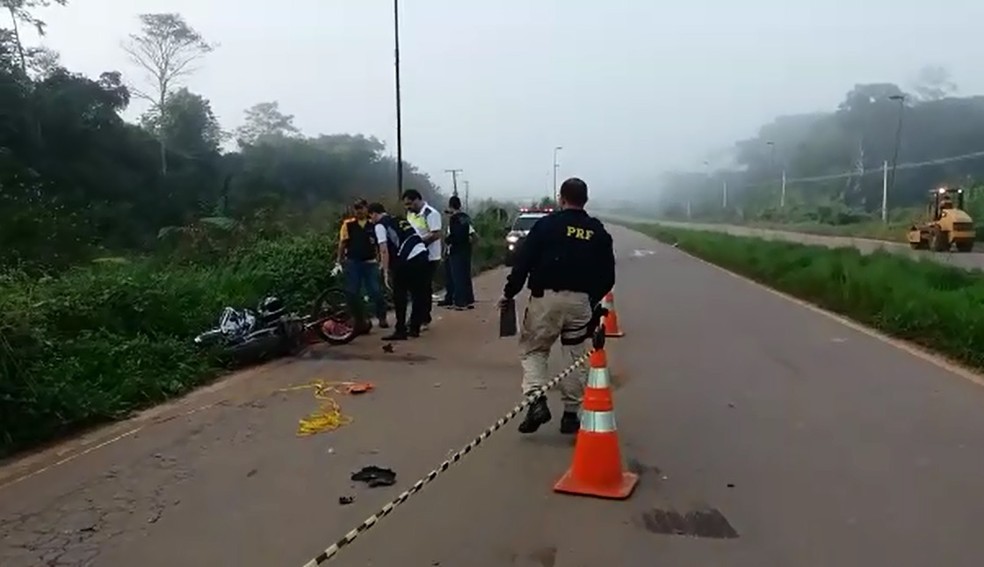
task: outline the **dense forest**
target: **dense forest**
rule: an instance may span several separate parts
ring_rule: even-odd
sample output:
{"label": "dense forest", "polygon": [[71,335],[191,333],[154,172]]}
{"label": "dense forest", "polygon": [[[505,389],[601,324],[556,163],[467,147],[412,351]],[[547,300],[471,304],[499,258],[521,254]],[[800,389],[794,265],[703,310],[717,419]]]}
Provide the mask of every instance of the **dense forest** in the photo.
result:
{"label": "dense forest", "polygon": [[[208,69],[208,54],[215,48],[178,14],[144,14],[135,23],[135,30],[121,46],[132,63],[129,70],[109,69],[98,77],[86,77],[61,66],[58,54],[42,47],[24,45],[21,40],[25,28],[45,29],[34,13],[49,0],[3,0],[11,19],[0,32],[0,259],[0,270],[52,271],[95,258],[154,250],[166,239],[199,227],[220,230],[239,224],[255,222],[298,225],[298,215],[326,225],[334,220],[327,215],[337,203],[349,202],[354,196],[396,198],[396,164],[377,138],[348,134],[305,136],[275,101],[261,102],[245,110],[244,125],[230,131],[217,122],[206,97],[181,86],[193,69]],[[404,185],[433,195],[438,188],[411,165],[405,165]],[[148,105],[138,125],[125,122],[119,114],[138,99]]]}
{"label": "dense forest", "polygon": [[[781,116],[762,126],[754,137],[736,142],[727,165],[707,164],[698,171],[667,172],[661,179],[661,206],[666,214],[685,215],[688,200],[694,217],[780,217],[796,211],[824,211],[832,218],[850,219],[876,215],[881,207],[884,163],[889,162],[889,209],[923,205],[927,191],[941,184],[971,185],[977,180],[984,180],[984,96],[957,97],[957,88],[944,67],[933,66],[922,69],[914,86],[908,91],[892,83],[858,84],[848,91],[834,111]],[[783,172],[786,177],[786,202],[780,207]]]}

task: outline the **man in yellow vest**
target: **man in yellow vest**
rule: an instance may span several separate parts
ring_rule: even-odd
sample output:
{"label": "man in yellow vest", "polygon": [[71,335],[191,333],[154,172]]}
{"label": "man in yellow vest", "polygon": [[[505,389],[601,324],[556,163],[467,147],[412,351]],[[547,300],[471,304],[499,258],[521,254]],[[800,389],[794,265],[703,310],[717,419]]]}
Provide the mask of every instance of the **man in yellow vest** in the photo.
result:
{"label": "man in yellow vest", "polygon": [[369,218],[366,200],[358,199],[353,206],[354,216],[343,221],[340,229],[337,262],[343,268],[346,289],[356,300],[360,299],[364,287],[374,308],[380,328],[388,328],[386,303],[380,287],[380,267],[377,259],[379,246],[386,241],[385,228],[374,225]]}

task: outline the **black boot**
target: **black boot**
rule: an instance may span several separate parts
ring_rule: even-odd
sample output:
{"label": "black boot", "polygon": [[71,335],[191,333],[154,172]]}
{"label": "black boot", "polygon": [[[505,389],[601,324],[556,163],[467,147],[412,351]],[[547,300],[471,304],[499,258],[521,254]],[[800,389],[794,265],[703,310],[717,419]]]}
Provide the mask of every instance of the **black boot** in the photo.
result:
{"label": "black boot", "polygon": [[538,430],[540,426],[550,421],[552,417],[545,397],[539,397],[529,408],[527,414],[523,422],[521,422],[518,429],[520,433],[527,434],[532,433]]}
{"label": "black boot", "polygon": [[399,328],[397,328],[392,334],[382,337],[382,341],[403,341],[408,340],[409,337],[407,331]]}
{"label": "black boot", "polygon": [[565,411],[561,417],[560,432],[563,434],[573,434],[578,432],[580,428],[580,419],[577,411]]}

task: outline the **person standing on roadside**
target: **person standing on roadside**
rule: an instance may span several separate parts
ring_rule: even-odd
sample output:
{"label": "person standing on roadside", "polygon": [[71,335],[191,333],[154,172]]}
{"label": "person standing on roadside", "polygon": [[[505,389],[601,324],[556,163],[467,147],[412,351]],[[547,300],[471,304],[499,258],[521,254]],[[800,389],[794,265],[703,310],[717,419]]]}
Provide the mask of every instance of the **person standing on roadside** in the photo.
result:
{"label": "person standing on roadside", "polygon": [[407,221],[416,228],[427,248],[428,253],[427,302],[422,329],[426,329],[432,323],[433,287],[433,280],[442,256],[442,229],[443,223],[441,213],[424,201],[420,192],[414,189],[407,189],[402,196],[403,204],[407,211]]}
{"label": "person standing on roadside", "polygon": [[447,268],[448,294],[445,298],[445,303],[453,309],[460,310],[473,309],[475,301],[471,273],[472,248],[475,232],[470,216],[461,209],[461,199],[457,196],[452,196],[449,200],[449,227],[446,241],[447,247],[447,255],[445,260]]}
{"label": "person standing on roadside", "polygon": [[366,200],[360,199],[353,204],[353,217],[343,220],[340,228],[337,261],[343,270],[346,291],[361,304],[362,290],[365,289],[374,308],[380,328],[388,328],[386,303],[380,287],[380,269],[377,257],[379,243],[373,224],[369,218]]}
{"label": "person standing on roadside", "polygon": [[[429,272],[428,260],[426,247],[419,233],[407,220],[391,217],[381,203],[368,204],[368,212],[382,238],[380,245],[381,262],[386,279],[392,286],[395,315],[394,333],[382,338],[388,341],[406,340],[412,337],[419,337],[428,298],[428,289],[426,279]],[[411,305],[408,324],[407,317],[408,298]]]}
{"label": "person standing on roadside", "polygon": [[[588,200],[587,185],[581,179],[571,178],[562,183],[559,194],[560,210],[538,220],[532,227],[517,256],[499,302],[501,308],[514,298],[526,283],[530,291],[530,297],[522,322],[520,336],[521,361],[523,370],[522,391],[527,396],[536,393],[548,382],[547,363],[551,347],[559,338],[566,358],[572,362],[586,354],[584,341],[590,337],[597,323],[596,306],[615,284],[615,262],[612,238],[600,221],[588,215],[584,208]],[[566,435],[579,430],[579,413],[587,372],[580,368],[560,382],[564,409],[559,430]],[[520,433],[531,433],[552,419],[546,398],[543,394],[530,407],[524,420],[519,426]]]}

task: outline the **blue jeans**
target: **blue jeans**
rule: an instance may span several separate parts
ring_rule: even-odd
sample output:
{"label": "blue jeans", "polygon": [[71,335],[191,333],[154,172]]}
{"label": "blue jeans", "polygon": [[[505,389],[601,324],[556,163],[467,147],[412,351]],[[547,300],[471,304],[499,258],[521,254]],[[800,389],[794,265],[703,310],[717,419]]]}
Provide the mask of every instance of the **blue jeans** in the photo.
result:
{"label": "blue jeans", "polygon": [[344,264],[346,291],[361,300],[363,287],[368,294],[370,299],[375,308],[375,312],[379,321],[386,321],[387,307],[380,285],[380,265],[376,262],[346,260]]}
{"label": "blue jeans", "polygon": [[448,288],[452,293],[451,298],[455,306],[460,307],[465,307],[474,304],[475,300],[472,280],[471,267],[471,254],[467,253],[449,255],[446,260],[449,268],[450,279],[452,283]]}

